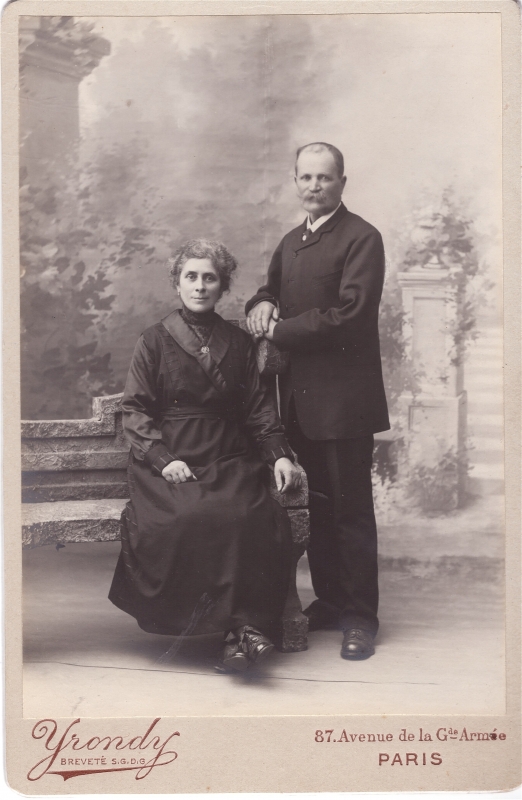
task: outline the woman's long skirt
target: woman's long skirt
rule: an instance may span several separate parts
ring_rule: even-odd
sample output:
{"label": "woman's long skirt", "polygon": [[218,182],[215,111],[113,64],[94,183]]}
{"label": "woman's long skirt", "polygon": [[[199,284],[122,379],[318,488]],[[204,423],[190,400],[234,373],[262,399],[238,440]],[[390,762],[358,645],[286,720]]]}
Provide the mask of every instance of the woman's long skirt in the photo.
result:
{"label": "woman's long skirt", "polygon": [[187,463],[198,480],[180,484],[172,484],[152,473],[148,465],[130,456],[128,471],[130,500],[123,512],[121,526],[122,548],[109,595],[114,604],[136,618],[140,627],[148,632],[175,635],[203,634],[232,630],[249,623],[269,635],[281,618],[289,585],[291,550],[290,523],[286,512],[270,495],[268,489],[269,471],[235,422],[217,418],[188,418],[164,421],[162,428],[163,440],[171,453]]}

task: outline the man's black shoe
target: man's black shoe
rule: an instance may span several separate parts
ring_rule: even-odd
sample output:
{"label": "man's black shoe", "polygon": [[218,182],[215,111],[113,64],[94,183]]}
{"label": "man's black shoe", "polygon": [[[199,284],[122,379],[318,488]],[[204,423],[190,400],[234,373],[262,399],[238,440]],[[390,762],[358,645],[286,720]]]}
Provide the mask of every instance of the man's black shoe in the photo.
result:
{"label": "man's black shoe", "polygon": [[345,630],[341,651],[342,658],[350,660],[363,660],[369,658],[375,653],[374,640],[374,636],[370,632],[355,628]]}
{"label": "man's black shoe", "polygon": [[304,615],[307,616],[309,623],[308,628],[309,632],[322,629],[339,629],[340,613],[335,607],[320,600],[315,600],[308,608],[303,611]]}

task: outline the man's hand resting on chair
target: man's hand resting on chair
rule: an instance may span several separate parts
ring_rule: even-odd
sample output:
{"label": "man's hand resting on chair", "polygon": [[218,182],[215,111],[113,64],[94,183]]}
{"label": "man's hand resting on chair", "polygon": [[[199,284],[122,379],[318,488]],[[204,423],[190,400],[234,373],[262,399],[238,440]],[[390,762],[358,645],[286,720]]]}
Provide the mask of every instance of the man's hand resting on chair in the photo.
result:
{"label": "man's hand resting on chair", "polygon": [[270,324],[272,321],[272,329],[275,322],[279,320],[279,311],[275,305],[269,301],[261,301],[252,308],[247,318],[247,326],[250,334],[257,339],[261,338],[267,334],[269,330]]}

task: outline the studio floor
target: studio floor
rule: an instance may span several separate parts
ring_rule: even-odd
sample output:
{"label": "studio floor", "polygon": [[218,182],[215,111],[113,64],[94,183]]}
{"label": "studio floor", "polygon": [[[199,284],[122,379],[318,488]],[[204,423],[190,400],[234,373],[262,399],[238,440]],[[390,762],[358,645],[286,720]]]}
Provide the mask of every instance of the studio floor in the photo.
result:
{"label": "studio floor", "polygon": [[[423,521],[422,525],[381,526],[381,624],[375,655],[367,661],[351,662],[340,659],[341,633],[332,630],[310,633],[307,652],[273,655],[268,663],[241,676],[219,675],[213,669],[221,644],[220,637],[199,637],[180,641],[141,631],[133,619],[114,607],[106,598],[119,549],[119,543],[68,544],[65,548],[44,547],[24,552],[25,660],[24,685],[24,717],[36,718],[48,715],[51,696],[53,715],[63,717],[322,714],[499,714],[504,712],[504,600],[500,535],[492,530],[492,504],[488,501],[489,520],[479,504],[449,520]],[[314,598],[305,558],[299,568],[298,587],[304,606]],[[429,544],[431,556],[421,555],[415,541]]]}

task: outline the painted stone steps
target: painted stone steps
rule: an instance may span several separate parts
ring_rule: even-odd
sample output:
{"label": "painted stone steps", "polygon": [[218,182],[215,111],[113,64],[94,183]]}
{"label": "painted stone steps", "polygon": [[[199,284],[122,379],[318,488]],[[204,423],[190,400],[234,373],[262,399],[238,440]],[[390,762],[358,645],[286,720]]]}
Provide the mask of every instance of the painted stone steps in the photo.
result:
{"label": "painted stone steps", "polygon": [[503,410],[502,331],[500,325],[494,325],[489,321],[484,321],[480,326],[481,336],[471,344],[464,368],[465,377],[464,382],[468,397],[468,413],[467,424],[470,470],[468,480],[468,489],[471,493],[480,495],[501,494],[504,487]]}

